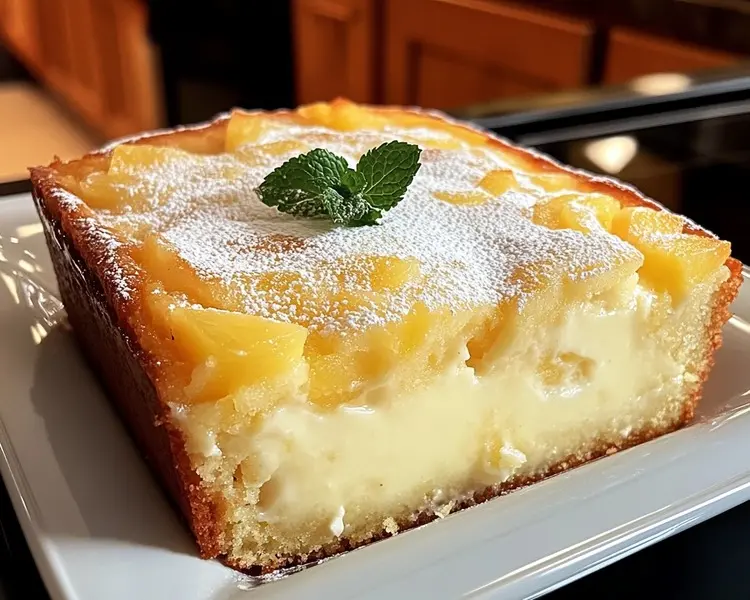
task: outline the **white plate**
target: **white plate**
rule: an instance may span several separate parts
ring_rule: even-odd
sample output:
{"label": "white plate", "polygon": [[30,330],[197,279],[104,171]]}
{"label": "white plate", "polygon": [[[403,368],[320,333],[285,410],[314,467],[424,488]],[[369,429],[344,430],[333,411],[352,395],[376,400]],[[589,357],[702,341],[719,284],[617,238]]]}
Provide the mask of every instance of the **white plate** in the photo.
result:
{"label": "white plate", "polygon": [[691,427],[421,528],[342,556],[275,582],[257,586],[216,562],[197,559],[194,544],[161,494],[67,333],[56,325],[63,315],[41,230],[28,194],[0,201],[0,469],[41,574],[54,599],[107,600],[263,600],[299,595],[306,598],[531,598],[750,499],[750,327],[750,291],[744,287],[704,397],[697,422]]}

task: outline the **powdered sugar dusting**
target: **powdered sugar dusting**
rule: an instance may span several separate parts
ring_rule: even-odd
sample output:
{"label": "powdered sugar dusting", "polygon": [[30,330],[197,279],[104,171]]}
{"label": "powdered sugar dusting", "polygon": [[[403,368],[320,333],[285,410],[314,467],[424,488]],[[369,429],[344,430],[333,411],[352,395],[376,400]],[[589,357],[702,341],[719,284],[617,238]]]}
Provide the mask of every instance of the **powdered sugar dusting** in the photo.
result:
{"label": "powdered sugar dusting", "polygon": [[[453,310],[497,303],[514,297],[522,305],[536,282],[549,276],[572,280],[596,276],[635,252],[632,247],[603,231],[588,236],[572,230],[549,230],[530,221],[531,208],[540,198],[533,191],[513,190],[479,205],[455,205],[436,198],[434,192],[474,192],[483,176],[493,169],[513,167],[494,150],[470,147],[467,143],[448,149],[432,147],[451,140],[449,133],[427,129],[387,129],[382,131],[348,132],[298,125],[270,128],[258,141],[240,146],[236,152],[217,155],[194,155],[171,149],[158,160],[135,167],[114,161],[124,180],[122,194],[130,209],[116,214],[99,211],[103,223],[120,231],[155,232],[161,241],[193,267],[200,277],[222,287],[237,309],[283,321],[296,322],[321,332],[359,329],[402,317],[420,300],[430,308],[447,307]],[[327,221],[288,216],[260,203],[253,190],[271,170],[304,148],[323,147],[346,157],[353,166],[365,150],[394,139],[424,141],[421,168],[402,202],[384,216],[381,225],[357,228],[335,227]],[[386,294],[372,294],[372,284],[367,275],[367,257],[394,257],[419,263],[419,275]],[[278,275],[283,284],[268,284],[268,276]],[[297,141],[299,146],[279,147],[279,142]]]}
{"label": "powdered sugar dusting", "polygon": [[[106,280],[101,283],[108,287],[112,297],[120,301],[128,301],[132,299],[136,288],[135,275],[124,268],[122,263],[123,255],[119,252],[123,245],[115,232],[108,231],[95,216],[81,216],[71,221],[73,227],[77,229],[77,233],[86,240],[86,247],[93,250],[93,255],[89,257],[96,262],[96,266],[99,272],[106,273]],[[53,192],[58,202],[69,211],[77,211],[83,206],[82,201],[74,195],[63,189],[58,189]]]}

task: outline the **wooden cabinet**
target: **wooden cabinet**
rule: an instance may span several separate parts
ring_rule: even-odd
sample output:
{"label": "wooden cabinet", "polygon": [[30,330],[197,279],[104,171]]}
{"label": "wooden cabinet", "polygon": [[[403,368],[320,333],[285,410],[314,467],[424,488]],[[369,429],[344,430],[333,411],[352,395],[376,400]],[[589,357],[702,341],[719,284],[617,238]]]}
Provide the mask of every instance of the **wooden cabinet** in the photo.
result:
{"label": "wooden cabinet", "polygon": [[160,122],[156,69],[147,34],[147,17],[146,8],[140,0],[89,0],[93,9],[93,21],[97,32],[96,41],[97,52],[100,57],[101,100],[106,118],[106,129],[110,137],[119,136],[158,127]]}
{"label": "wooden cabinet", "polygon": [[155,67],[147,35],[147,16],[145,4],[139,0],[0,0],[0,34],[13,52],[36,76],[103,137],[112,138],[159,127],[161,114]]}
{"label": "wooden cabinet", "polygon": [[301,103],[329,100],[336,96],[344,96],[357,102],[374,102],[377,95],[376,59],[378,12],[378,0],[294,0],[293,20],[295,44],[297,99]]}
{"label": "wooden cabinet", "polygon": [[37,62],[38,42],[38,32],[36,22],[36,3],[28,0],[0,0],[0,34],[6,41],[11,51],[22,61],[27,64],[33,64]]}
{"label": "wooden cabinet", "polygon": [[604,82],[610,84],[622,84],[644,75],[659,73],[688,73],[706,69],[725,67],[741,59],[736,56],[710,49],[691,46],[625,29],[616,28],[610,33],[604,78]]}
{"label": "wooden cabinet", "polygon": [[591,42],[594,30],[585,22],[489,0],[386,0],[384,99],[387,103],[410,104],[439,108],[448,108],[500,98],[576,87],[587,83]]}
{"label": "wooden cabinet", "polygon": [[414,104],[438,108],[448,108],[491,99],[576,87],[587,83],[593,29],[587,22],[493,0],[295,0],[293,6],[297,99],[299,103],[328,100],[341,95],[360,102]]}

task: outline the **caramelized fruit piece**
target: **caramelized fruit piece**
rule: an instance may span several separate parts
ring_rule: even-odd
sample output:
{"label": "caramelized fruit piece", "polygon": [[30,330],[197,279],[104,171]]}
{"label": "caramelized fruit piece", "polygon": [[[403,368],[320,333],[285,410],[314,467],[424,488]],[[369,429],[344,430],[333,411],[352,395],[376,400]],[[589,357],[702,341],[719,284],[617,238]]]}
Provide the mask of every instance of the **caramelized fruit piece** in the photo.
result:
{"label": "caramelized fruit piece", "polygon": [[578,185],[577,180],[571,174],[563,173],[549,173],[545,174],[529,175],[531,182],[548,192],[557,192],[570,190],[571,191],[576,189]]}
{"label": "caramelized fruit piece", "polygon": [[152,169],[171,161],[183,159],[190,154],[178,148],[166,146],[156,146],[148,144],[124,144],[114,148],[107,174],[111,176],[131,175],[145,169]]}
{"label": "caramelized fruit piece", "polygon": [[155,168],[168,162],[188,155],[178,148],[154,146],[145,144],[124,144],[113,149],[107,172],[95,171],[80,181],[80,189],[88,205],[96,209],[105,209],[118,212],[128,209],[140,211],[149,208],[149,198],[147,194],[139,194],[134,192],[138,185],[138,175],[142,170]]}
{"label": "caramelized fruit piece", "polygon": [[303,350],[308,330],[298,325],[278,322],[256,316],[214,309],[178,306],[167,311],[163,316],[171,332],[171,339],[177,343],[183,356],[195,369],[191,383],[186,390],[190,400],[196,402],[218,400],[243,388],[271,380],[294,370],[302,364]]}
{"label": "caramelized fruit piece", "polygon": [[362,129],[381,129],[387,123],[384,118],[371,112],[367,108],[342,100],[335,100],[330,103],[316,103],[305,106],[299,108],[298,113],[305,118],[319,125],[343,131],[350,131]]}
{"label": "caramelized fruit piece", "polygon": [[692,287],[704,280],[727,260],[731,251],[731,246],[728,242],[712,238],[682,233],[684,222],[681,217],[665,211],[658,211],[643,207],[630,207],[623,210],[615,216],[612,226],[613,233],[635,246],[644,256],[644,264],[640,271],[640,276],[658,291],[667,291],[675,301],[679,302],[687,295]]}
{"label": "caramelized fruit piece", "polygon": [[588,263],[579,264],[580,260],[573,258],[567,271],[564,286],[565,297],[570,300],[593,296],[604,292],[629,279],[643,265],[643,258],[638,252],[632,250],[628,252],[619,252],[606,256],[602,256],[591,259]]}
{"label": "caramelized fruit piece", "polygon": [[606,230],[610,229],[614,217],[620,209],[620,203],[613,198],[605,195],[595,194],[581,196],[564,205],[560,214],[560,227],[574,229],[587,233],[596,228],[596,223]]}
{"label": "caramelized fruit piece", "polygon": [[393,256],[373,256],[364,260],[369,286],[374,291],[379,292],[396,290],[419,277],[420,272],[419,261],[413,258],[401,258]]}
{"label": "caramelized fruit piece", "polygon": [[234,151],[239,147],[246,144],[257,143],[263,134],[268,128],[269,122],[267,117],[265,118],[260,114],[251,114],[239,112],[233,112],[227,125],[225,140],[225,151],[230,152]]}
{"label": "caramelized fruit piece", "polygon": [[512,171],[507,169],[499,169],[491,171],[484,176],[478,185],[495,197],[503,194],[510,190],[518,189],[519,185]]}
{"label": "caramelized fruit piece", "polygon": [[118,212],[128,205],[135,204],[134,208],[138,210],[144,208],[143,203],[136,198],[131,198],[128,185],[132,178],[122,178],[118,181],[113,179],[104,172],[93,172],[80,181],[78,185],[81,196],[92,209],[103,209]]}
{"label": "caramelized fruit piece", "polygon": [[[318,332],[311,333],[306,349],[306,355],[310,368],[310,401],[322,406],[334,407],[342,403],[351,401],[371,386],[381,383],[384,376],[404,383],[407,387],[416,386],[443,369],[445,362],[458,359],[456,340],[465,339],[461,333],[476,313],[467,311],[454,313],[446,309],[431,311],[419,301],[404,318],[354,335],[340,336],[335,334],[325,335]],[[368,402],[377,402],[376,398],[367,398]]]}
{"label": "caramelized fruit piece", "polygon": [[658,239],[639,244],[639,248],[645,257],[642,275],[658,289],[665,289],[678,302],[688,295],[691,288],[700,283],[717,270],[730,256],[731,246],[728,242],[700,236],[681,234],[672,240]]}
{"label": "caramelized fruit piece", "polygon": [[625,207],[614,218],[612,222],[611,231],[623,240],[633,243],[632,240],[661,235],[674,235],[682,233],[684,220],[677,215],[666,211],[659,211],[644,207]]}
{"label": "caramelized fruit piece", "polygon": [[223,288],[199,277],[193,268],[172,249],[171,245],[154,235],[150,235],[144,241],[137,253],[136,258],[153,284],[160,284],[160,288],[170,294],[176,294],[185,295],[190,302],[200,304],[204,306],[220,308],[221,303],[215,291]]}
{"label": "caramelized fruit piece", "polygon": [[548,202],[537,204],[534,208],[534,222],[552,229],[572,229],[587,233],[600,226],[606,230],[610,230],[614,216],[620,211],[620,203],[613,198],[602,194],[567,194],[550,199]]}
{"label": "caramelized fruit piece", "polygon": [[457,192],[449,192],[439,191],[433,192],[433,196],[442,201],[458,205],[477,205],[482,204],[492,199],[492,196],[482,191],[473,191]]}
{"label": "caramelized fruit piece", "polygon": [[118,213],[130,211],[143,212],[157,206],[180,188],[179,180],[170,173],[172,169],[196,176],[221,180],[231,180],[241,174],[243,166],[229,157],[222,160],[214,156],[193,154],[172,146],[156,146],[145,144],[125,144],[114,148],[107,172],[98,171],[91,174],[81,181],[80,188],[84,198],[92,208],[105,209]]}
{"label": "caramelized fruit piece", "polygon": [[424,149],[424,148],[446,150],[457,150],[465,147],[465,144],[461,140],[451,137],[440,138],[436,137],[422,137],[415,135],[406,135],[402,137],[404,141],[414,144]]}

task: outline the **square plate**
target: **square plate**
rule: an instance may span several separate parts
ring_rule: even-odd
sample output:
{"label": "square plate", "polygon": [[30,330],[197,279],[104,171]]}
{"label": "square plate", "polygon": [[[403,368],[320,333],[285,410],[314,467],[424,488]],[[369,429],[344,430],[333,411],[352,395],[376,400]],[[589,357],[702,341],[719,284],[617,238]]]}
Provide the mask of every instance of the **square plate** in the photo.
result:
{"label": "square plate", "polygon": [[155,483],[64,327],[59,326],[64,317],[41,228],[29,195],[21,195],[0,202],[0,382],[0,469],[43,579],[54,599],[99,600],[161,600],[169,597],[184,600],[264,600],[291,596],[370,599],[381,598],[533,598],[750,498],[750,327],[750,289],[743,287],[695,423],[685,429],[392,538],[349,553],[263,586],[213,561],[199,560],[191,539]]}

